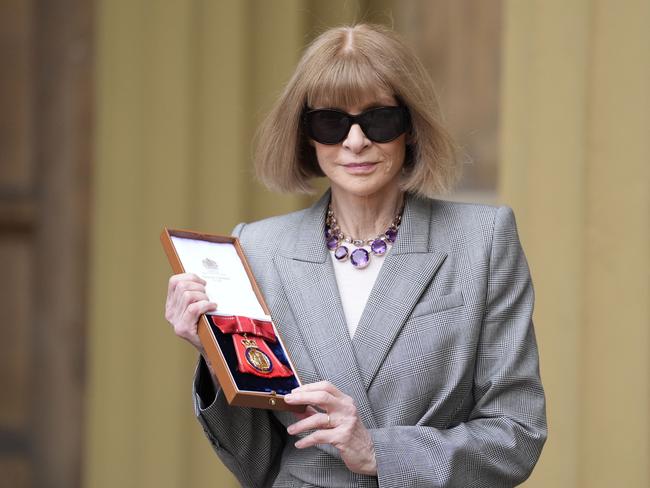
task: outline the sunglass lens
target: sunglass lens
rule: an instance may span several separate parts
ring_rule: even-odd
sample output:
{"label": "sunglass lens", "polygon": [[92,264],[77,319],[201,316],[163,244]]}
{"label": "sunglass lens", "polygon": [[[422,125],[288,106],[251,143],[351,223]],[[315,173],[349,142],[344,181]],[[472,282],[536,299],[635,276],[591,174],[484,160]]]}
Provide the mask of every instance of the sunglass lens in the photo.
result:
{"label": "sunglass lens", "polygon": [[368,138],[376,142],[388,142],[395,139],[406,130],[405,117],[405,111],[400,107],[384,107],[368,111],[363,114],[362,126]]}
{"label": "sunglass lens", "polygon": [[307,121],[311,137],[317,141],[324,144],[335,144],[341,142],[347,134],[350,128],[349,120],[346,114],[332,110],[317,110],[307,114]]}

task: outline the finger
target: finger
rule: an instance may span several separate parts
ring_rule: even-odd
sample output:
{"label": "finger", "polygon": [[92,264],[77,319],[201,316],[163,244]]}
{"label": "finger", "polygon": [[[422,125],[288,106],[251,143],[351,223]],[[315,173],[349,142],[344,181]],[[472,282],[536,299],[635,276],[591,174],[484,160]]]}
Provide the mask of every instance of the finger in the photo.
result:
{"label": "finger", "polygon": [[167,296],[170,297],[177,286],[180,282],[187,281],[193,281],[204,285],[204,286],[208,283],[195,274],[193,273],[182,273],[171,276],[168,283],[168,292]]}
{"label": "finger", "polygon": [[173,292],[171,299],[171,307],[175,309],[184,309],[188,305],[188,301],[183,301],[183,298],[186,292],[193,291],[205,293],[205,286],[200,283],[193,281],[180,281],[177,285]]}
{"label": "finger", "polygon": [[317,413],[291,425],[287,428],[287,432],[292,435],[296,435],[306,431],[318,429],[329,429],[334,427],[330,414],[324,413]]}
{"label": "finger", "polygon": [[197,291],[185,290],[180,298],[180,308],[185,309],[191,304],[195,302],[202,301],[210,301],[206,293],[202,291]]}
{"label": "finger", "polygon": [[216,310],[216,304],[213,303],[206,300],[202,300],[191,304],[186,308],[184,313],[181,318],[179,325],[174,327],[177,334],[184,337],[197,336],[197,323],[200,316],[205,313]]}
{"label": "finger", "polygon": [[317,430],[311,434],[299,440],[294,444],[297,449],[302,449],[319,445],[330,444],[335,446],[343,444],[341,442],[342,431],[341,428],[335,428],[333,429],[323,429]]}
{"label": "finger", "polygon": [[195,325],[198,321],[199,317],[207,312],[216,310],[217,307],[216,304],[207,300],[202,300],[196,301],[188,305],[184,313],[184,319]]}
{"label": "finger", "polygon": [[173,293],[173,296],[177,297],[181,297],[185,292],[192,291],[197,291],[205,293],[206,289],[204,285],[200,283],[191,281],[183,281],[178,284]]}
{"label": "finger", "polygon": [[328,411],[332,411],[338,400],[335,396],[328,392],[323,390],[311,391],[294,391],[284,397],[285,401],[290,404],[303,405],[309,405],[316,406],[322,410]]}
{"label": "finger", "polygon": [[[206,295],[204,291],[192,291],[186,290],[181,293],[178,288],[173,297],[172,302],[166,305],[166,316],[167,320],[173,323],[178,322],[190,304],[197,301],[209,300],[208,296]],[[199,287],[202,285],[194,284],[195,287]]]}
{"label": "finger", "polygon": [[318,382],[305,384],[293,390],[292,389],[292,393],[297,392],[301,393],[302,392],[325,391],[336,397],[340,397],[345,395],[334,385],[328,381],[320,381]]}

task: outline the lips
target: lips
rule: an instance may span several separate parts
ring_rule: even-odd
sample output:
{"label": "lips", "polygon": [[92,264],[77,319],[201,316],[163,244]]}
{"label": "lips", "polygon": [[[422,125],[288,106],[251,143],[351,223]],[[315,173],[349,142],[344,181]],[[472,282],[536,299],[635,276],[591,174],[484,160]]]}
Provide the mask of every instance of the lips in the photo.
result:
{"label": "lips", "polygon": [[348,174],[365,175],[373,173],[378,165],[378,162],[353,162],[343,164],[343,167]]}
{"label": "lips", "polygon": [[378,163],[375,162],[355,162],[351,163],[344,163],[345,168],[356,168],[369,167],[374,165]]}

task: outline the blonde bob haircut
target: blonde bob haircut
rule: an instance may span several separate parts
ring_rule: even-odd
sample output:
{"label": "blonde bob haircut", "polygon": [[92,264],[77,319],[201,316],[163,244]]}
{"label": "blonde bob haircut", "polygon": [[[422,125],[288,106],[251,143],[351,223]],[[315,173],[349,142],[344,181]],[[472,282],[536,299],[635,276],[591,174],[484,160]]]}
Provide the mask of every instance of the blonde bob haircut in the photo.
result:
{"label": "blonde bob haircut", "polygon": [[358,24],[330,29],[319,36],[308,46],[281,95],[258,130],[255,163],[257,176],[269,189],[282,192],[312,193],[313,189],[310,183],[311,178],[324,175],[319,167],[314,148],[310,145],[302,126],[302,114],[307,107],[330,107],[343,108],[377,98],[383,94],[390,94],[410,111],[411,129],[408,135],[405,161],[400,183],[402,190],[428,197],[450,190],[459,177],[459,151],[445,129],[430,77],[414,53],[391,29],[378,25]]}

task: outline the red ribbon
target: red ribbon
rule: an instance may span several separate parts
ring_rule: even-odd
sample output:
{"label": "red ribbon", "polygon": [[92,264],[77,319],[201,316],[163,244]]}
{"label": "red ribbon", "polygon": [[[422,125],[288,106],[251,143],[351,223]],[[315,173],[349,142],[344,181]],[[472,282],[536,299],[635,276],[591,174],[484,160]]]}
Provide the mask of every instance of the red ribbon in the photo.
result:
{"label": "red ribbon", "polygon": [[256,319],[243,316],[232,316],[210,315],[213,323],[222,333],[232,335],[238,363],[238,368],[240,372],[267,378],[280,377],[293,377],[293,372],[282,363],[275,355],[266,342],[267,340],[273,343],[278,342],[271,321]]}

